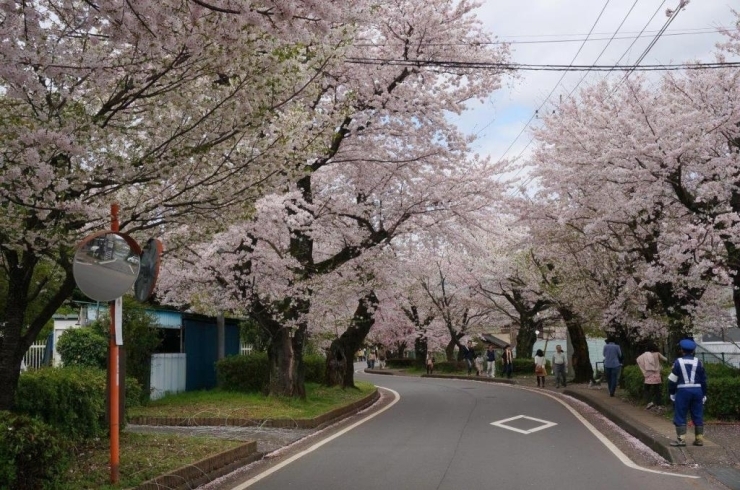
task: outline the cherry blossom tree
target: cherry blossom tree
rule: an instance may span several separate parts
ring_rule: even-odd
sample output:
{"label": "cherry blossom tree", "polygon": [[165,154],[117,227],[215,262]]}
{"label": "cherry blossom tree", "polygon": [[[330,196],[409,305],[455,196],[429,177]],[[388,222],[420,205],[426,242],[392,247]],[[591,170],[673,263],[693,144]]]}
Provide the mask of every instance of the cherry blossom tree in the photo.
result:
{"label": "cherry blossom tree", "polygon": [[120,226],[124,231],[158,234],[164,225],[200,224],[190,235],[224,227],[225,209],[244,208],[265,191],[272,176],[284,179],[291,169],[283,164],[294,150],[308,144],[310,120],[288,106],[293,97],[309,91],[332,53],[307,55],[305,46],[318,42],[335,22],[348,13],[333,2],[296,1],[262,2],[259,6],[228,0],[213,2],[166,0],[156,3],[140,0],[102,2],[4,1],[0,9],[0,86],[2,157],[0,164],[0,278],[6,285],[0,308],[0,408],[12,407],[21,358],[42,327],[74,289],[71,247],[87,232],[108,227],[110,203],[121,204]]}
{"label": "cherry blossom tree", "polygon": [[[737,303],[737,247],[738,125],[738,75],[736,70],[724,69],[708,71],[694,70],[664,76],[658,86],[636,77],[621,83],[599,83],[560,104],[554,113],[544,117],[544,126],[535,132],[539,144],[531,162],[538,191],[524,212],[546,265],[556,268],[549,277],[559,280],[560,304],[585,321],[599,311],[598,321],[605,330],[619,334],[632,345],[641,338],[668,335],[670,344],[695,329],[698,311],[717,311],[708,301],[722,301],[717,288],[728,287]],[[731,41],[724,48],[731,52],[735,44]]]}
{"label": "cherry blossom tree", "polygon": [[333,63],[323,71],[321,91],[313,100],[303,99],[303,111],[311,113],[311,123],[325,131],[315,136],[311,146],[294,150],[293,169],[300,176],[285,186],[284,193],[270,195],[259,202],[250,220],[236,224],[218,236],[209,256],[205,247],[198,252],[222,286],[217,299],[228,308],[242,308],[273,336],[273,346],[269,351],[271,370],[271,393],[292,396],[304,396],[302,355],[315,285],[366,256],[370,251],[386,248],[395,238],[434,228],[442,230],[445,224],[479,212],[491,201],[493,168],[486,161],[468,154],[469,137],[462,135],[448,120],[446,114],[463,112],[467,100],[483,97],[500,86],[499,72],[478,72],[461,66],[439,67],[429,62],[452,59],[463,61],[499,61],[506,58],[506,49],[493,48],[474,14],[475,5],[469,2],[400,0],[376,5],[357,19],[354,41],[341,47],[344,63]]}

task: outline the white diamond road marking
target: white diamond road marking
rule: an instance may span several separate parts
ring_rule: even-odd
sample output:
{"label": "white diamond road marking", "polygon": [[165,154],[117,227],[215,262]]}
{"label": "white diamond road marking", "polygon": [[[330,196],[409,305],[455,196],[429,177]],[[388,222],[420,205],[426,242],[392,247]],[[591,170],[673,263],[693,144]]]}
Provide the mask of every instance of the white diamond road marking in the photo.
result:
{"label": "white diamond road marking", "polygon": [[[557,425],[557,423],[552,422],[527,416],[523,415],[513,417],[498,421],[492,422],[491,425],[497,426],[506,429],[525,434],[526,435]],[[526,419],[542,423],[543,425],[535,427],[529,430],[525,430],[506,425],[506,423],[518,419]]]}

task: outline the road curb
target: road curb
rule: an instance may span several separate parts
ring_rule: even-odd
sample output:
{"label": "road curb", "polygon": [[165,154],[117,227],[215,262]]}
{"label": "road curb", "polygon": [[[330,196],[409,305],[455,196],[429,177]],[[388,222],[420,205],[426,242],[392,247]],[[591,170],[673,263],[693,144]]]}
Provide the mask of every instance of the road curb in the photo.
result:
{"label": "road curb", "polygon": [[251,441],[242,445],[177,469],[168,473],[147,481],[136,487],[132,490],[188,489],[194,488],[231,472],[241,466],[249,464],[262,458],[264,454],[257,451],[257,441]]}
{"label": "road curb", "polygon": [[566,389],[561,392],[589,405],[595,409],[618,426],[650,448],[670,463],[675,464],[683,464],[687,462],[687,458],[678,448],[674,448],[669,445],[670,441],[663,434],[659,433],[648,427],[621,411],[617,410],[595,398],[589,397],[577,390]]}
{"label": "road curb", "polygon": [[[136,487],[132,490],[191,489],[223,476],[241,467],[262,459],[266,454],[257,451],[257,441],[252,441],[207,458],[147,481]],[[264,427],[306,429],[321,429],[353,415],[374,404],[381,397],[377,387],[372,393],[355,402],[310,419],[282,420],[284,419],[266,420],[207,418],[147,417],[135,417],[129,422],[138,425],[171,426],[237,426],[241,427],[258,425]]]}

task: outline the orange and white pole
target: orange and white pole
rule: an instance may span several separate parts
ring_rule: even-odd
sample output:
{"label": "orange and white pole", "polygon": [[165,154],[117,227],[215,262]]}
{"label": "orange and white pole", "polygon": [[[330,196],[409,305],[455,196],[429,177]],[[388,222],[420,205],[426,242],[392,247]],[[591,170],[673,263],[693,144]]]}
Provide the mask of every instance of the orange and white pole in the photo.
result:
{"label": "orange and white pole", "polygon": [[[119,471],[119,414],[119,391],[120,387],[119,374],[119,350],[116,341],[115,320],[116,316],[115,305],[115,301],[110,301],[110,308],[109,351],[108,365],[109,387],[109,412],[110,434],[110,480],[111,484],[117,484],[120,478]],[[118,232],[119,228],[118,214],[119,208],[118,204],[111,204],[111,231]]]}

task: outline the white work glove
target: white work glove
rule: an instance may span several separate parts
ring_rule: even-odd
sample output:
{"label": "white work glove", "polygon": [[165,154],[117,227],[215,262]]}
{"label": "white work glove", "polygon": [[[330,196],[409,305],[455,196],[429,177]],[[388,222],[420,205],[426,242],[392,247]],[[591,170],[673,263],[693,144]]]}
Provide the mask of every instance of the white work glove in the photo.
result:
{"label": "white work glove", "polygon": [[705,395],[702,400],[702,403],[705,404],[707,399],[707,398]]}
{"label": "white work glove", "polygon": [[675,402],[675,394],[671,394],[670,396],[670,400],[673,402]]}

